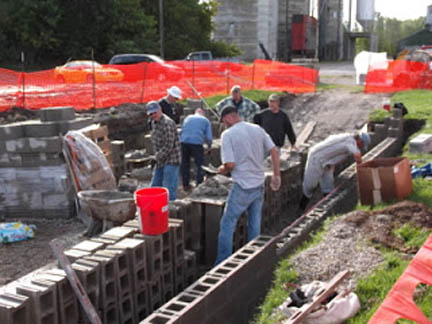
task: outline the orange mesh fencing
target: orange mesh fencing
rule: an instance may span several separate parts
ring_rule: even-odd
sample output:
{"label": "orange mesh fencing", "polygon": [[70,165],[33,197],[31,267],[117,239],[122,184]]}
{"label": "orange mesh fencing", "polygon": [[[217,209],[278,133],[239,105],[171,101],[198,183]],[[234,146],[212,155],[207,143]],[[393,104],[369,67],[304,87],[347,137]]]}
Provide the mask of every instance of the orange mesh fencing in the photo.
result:
{"label": "orange mesh fencing", "polygon": [[405,60],[397,60],[393,61],[389,61],[387,69],[378,69],[370,68],[366,77],[365,90],[366,93],[379,93],[394,92],[415,89],[432,89],[432,71],[429,64],[420,62]]}
{"label": "orange mesh fencing", "polygon": [[427,285],[432,286],[432,234],[428,239],[412,260],[407,268],[392,288],[380,306],[369,321],[368,324],[391,324],[395,323],[400,319],[407,319],[422,324],[432,324],[432,321],[427,318],[414,302],[413,295],[417,286],[422,283]]}
{"label": "orange mesh fencing", "polygon": [[142,63],[130,65],[103,65],[96,68],[84,70],[70,68],[66,70],[57,69],[26,73],[0,69],[0,111],[5,111],[15,106],[30,109],[59,106],[72,106],[79,110],[108,107],[125,103],[141,103],[162,98],[166,93],[166,89],[173,85],[179,86],[183,92],[183,97],[196,98],[195,90],[203,97],[219,94],[228,94],[232,86],[239,84],[244,90],[257,89],[275,91],[285,91],[293,93],[315,92],[318,74],[316,70],[274,61],[257,60],[251,65],[220,61],[170,61],[165,64],[153,63]]}

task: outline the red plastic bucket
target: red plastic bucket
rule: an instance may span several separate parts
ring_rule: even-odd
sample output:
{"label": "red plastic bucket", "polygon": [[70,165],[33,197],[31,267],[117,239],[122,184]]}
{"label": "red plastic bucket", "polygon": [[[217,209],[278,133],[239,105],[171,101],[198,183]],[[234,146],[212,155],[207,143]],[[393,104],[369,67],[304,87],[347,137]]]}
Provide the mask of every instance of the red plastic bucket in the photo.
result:
{"label": "red plastic bucket", "polygon": [[152,187],[137,190],[134,195],[137,209],[141,233],[148,235],[158,235],[168,231],[168,189],[161,187]]}

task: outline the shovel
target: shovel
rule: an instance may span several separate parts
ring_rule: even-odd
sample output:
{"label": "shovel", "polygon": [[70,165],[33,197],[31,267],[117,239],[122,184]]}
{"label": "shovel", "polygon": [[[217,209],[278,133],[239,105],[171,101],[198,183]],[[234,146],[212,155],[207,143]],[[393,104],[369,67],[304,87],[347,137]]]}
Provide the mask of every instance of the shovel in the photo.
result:
{"label": "shovel", "polygon": [[209,166],[201,166],[202,169],[206,172],[208,177],[211,177],[217,174],[218,174],[218,169],[210,164]]}

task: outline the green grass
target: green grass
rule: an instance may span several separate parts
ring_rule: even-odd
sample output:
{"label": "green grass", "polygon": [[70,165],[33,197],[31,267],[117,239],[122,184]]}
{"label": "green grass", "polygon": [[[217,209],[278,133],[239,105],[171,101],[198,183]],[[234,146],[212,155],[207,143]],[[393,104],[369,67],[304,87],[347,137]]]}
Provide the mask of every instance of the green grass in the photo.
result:
{"label": "green grass", "polygon": [[363,86],[355,85],[349,85],[337,84],[325,83],[321,82],[317,84],[317,92],[322,92],[327,90],[338,89],[344,89],[349,90],[354,93],[360,93],[364,91],[364,87]]}
{"label": "green grass", "polygon": [[[361,302],[361,309],[354,317],[345,323],[351,324],[362,324],[367,323],[387,295],[390,290],[409,264],[411,257],[392,250],[382,248],[381,250],[385,261],[368,276],[358,281],[355,291]],[[295,283],[296,277],[295,271],[290,262],[291,255],[280,262],[279,266],[275,272],[274,287],[268,293],[264,302],[260,308],[262,312],[255,317],[254,324],[280,324],[280,319],[271,316],[273,309],[281,304],[289,294],[281,287],[287,280]],[[432,133],[432,91],[422,90],[414,90],[396,93],[391,99],[392,103],[403,102],[410,113],[403,117],[407,119],[425,119],[427,122],[425,127],[417,133]],[[403,240],[406,246],[420,248],[432,231],[417,227],[412,224],[408,223],[394,230],[394,234]],[[416,202],[420,202],[432,208],[432,181],[420,178],[413,179],[413,192],[407,199]],[[415,295],[415,302],[425,315],[432,319],[432,287],[425,285],[417,288]],[[295,254],[318,243],[327,230],[329,220],[323,228],[313,236],[313,239],[294,252]],[[432,154],[409,154],[407,143],[402,154],[411,160],[420,159],[427,163],[432,161]],[[357,210],[378,210],[392,205],[394,201],[373,206],[357,206]],[[370,121],[378,121],[390,115],[384,110],[380,109],[370,115]],[[318,86],[322,91],[339,87],[336,85],[329,85],[323,84]],[[398,320],[398,324],[414,323],[407,320]]]}
{"label": "green grass", "polygon": [[368,119],[370,123],[371,122],[376,122],[380,123],[384,122],[384,119],[392,116],[391,113],[386,110],[379,108],[378,109],[374,109],[370,114]]}

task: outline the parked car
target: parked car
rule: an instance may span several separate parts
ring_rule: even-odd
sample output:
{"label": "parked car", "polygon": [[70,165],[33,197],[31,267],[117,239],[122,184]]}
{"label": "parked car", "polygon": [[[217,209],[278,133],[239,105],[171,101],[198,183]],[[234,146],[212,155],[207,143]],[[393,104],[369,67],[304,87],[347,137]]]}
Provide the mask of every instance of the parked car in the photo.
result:
{"label": "parked car", "polygon": [[123,80],[124,75],[120,70],[113,68],[109,67],[105,67],[95,61],[83,60],[77,60],[68,62],[62,66],[59,66],[54,69],[54,79],[60,82],[74,83],[85,82],[92,82],[93,78],[93,72],[95,77],[96,82],[119,81]]}
{"label": "parked car", "polygon": [[117,54],[112,57],[109,62],[110,65],[128,65],[142,63],[153,63],[154,67],[147,72],[148,73],[147,78],[154,79],[161,81],[167,80],[167,79],[171,80],[176,81],[180,79],[185,75],[182,69],[172,64],[170,64],[165,61],[160,57],[156,55],[150,54]]}
{"label": "parked car", "polygon": [[185,59],[185,60],[190,61],[206,61],[213,60],[213,57],[211,52],[209,51],[195,51],[197,52],[192,52],[187,55]]}

